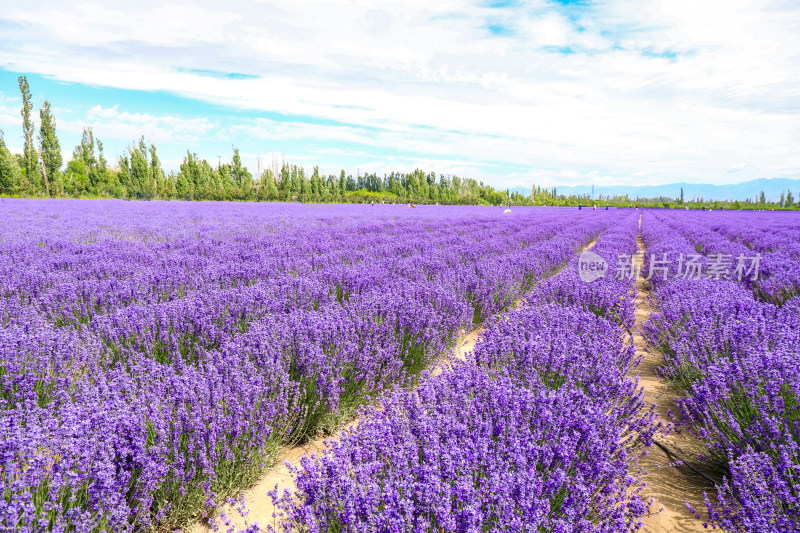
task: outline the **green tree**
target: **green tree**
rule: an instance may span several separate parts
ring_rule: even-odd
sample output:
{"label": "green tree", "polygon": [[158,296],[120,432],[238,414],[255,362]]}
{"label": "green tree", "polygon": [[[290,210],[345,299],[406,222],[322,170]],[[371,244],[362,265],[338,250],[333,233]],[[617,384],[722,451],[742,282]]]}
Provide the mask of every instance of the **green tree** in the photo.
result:
{"label": "green tree", "polygon": [[28,181],[35,189],[34,194],[38,193],[41,189],[40,184],[40,178],[38,158],[37,152],[33,142],[35,128],[31,116],[32,105],[31,100],[31,95],[28,83],[25,75],[18,78],[19,87],[22,94],[23,104],[21,111],[21,115],[23,119],[24,146],[23,151],[24,165],[23,169]]}
{"label": "green tree", "polygon": [[153,194],[163,197],[167,197],[167,191],[166,176],[161,166],[160,160],[157,154],[157,150],[155,145],[151,143],[149,148],[150,156],[150,162],[148,179],[148,183],[152,185],[152,190]]}
{"label": "green tree", "polygon": [[204,200],[227,199],[226,193],[225,189],[217,187],[214,182],[214,173],[213,169],[206,159],[198,160],[198,174],[197,176],[198,198]]}
{"label": "green tree", "polygon": [[95,141],[91,127],[84,127],[80,144],[73,149],[73,160],[80,160],[85,164],[87,171],[87,175],[91,176],[92,172],[97,164],[97,160],[94,153],[95,147]]}
{"label": "green tree", "polygon": [[4,142],[3,133],[0,129],[0,194],[7,194],[15,192],[17,188],[21,185],[21,171],[16,158],[7,148]]}
{"label": "green tree", "polygon": [[252,185],[253,180],[252,175],[242,163],[238,149],[234,147],[231,169],[231,176],[236,186],[239,190],[238,193],[240,198],[245,199]]}
{"label": "green tree", "polygon": [[181,198],[189,200],[194,199],[202,199],[207,200],[214,199],[215,195],[224,191],[216,191],[214,187],[214,178],[215,172],[205,159],[201,160],[196,154],[187,151],[175,180],[176,195]]}
{"label": "green tree", "polygon": [[111,191],[112,187],[110,180],[111,176],[108,167],[107,162],[104,156],[103,144],[99,139],[96,141],[97,149],[97,155],[96,164],[90,176],[91,183],[96,192],[100,192]]}
{"label": "green tree", "polygon": [[138,142],[138,146],[134,143],[128,149],[129,156],[130,186],[130,191],[134,197],[148,199],[153,197],[155,193],[155,187],[151,179],[151,173],[148,161],[148,152],[143,135]]}
{"label": "green tree", "polygon": [[56,124],[55,119],[51,112],[50,102],[45,100],[40,110],[40,122],[39,139],[41,147],[41,153],[45,184],[49,193],[49,186],[48,182],[58,182],[60,171],[63,161],[60,144],[56,134]]}
{"label": "green tree", "polygon": [[197,173],[196,156],[187,150],[186,154],[183,161],[180,166],[180,170],[176,177],[176,195],[182,199],[191,199],[194,194],[194,175]]}
{"label": "green tree", "polygon": [[301,180],[298,171],[298,167],[292,164],[290,175],[291,175],[290,179],[289,190],[292,195],[300,194],[301,184]]}
{"label": "green tree", "polygon": [[[101,141],[95,138],[91,127],[84,127],[80,143],[73,149],[72,160],[68,163],[66,172],[59,184],[63,183],[62,190],[72,194],[89,193],[96,195],[110,195],[118,197],[124,195],[117,182],[112,183],[112,174],[109,170],[103,151],[103,145]],[[124,155],[120,157],[120,165],[121,173],[119,177],[121,183],[128,185],[129,177],[127,159]]]}
{"label": "green tree", "polygon": [[290,176],[289,167],[288,163],[284,163],[281,167],[280,173],[277,185],[278,190],[282,192],[289,190],[290,186]]}
{"label": "green tree", "polygon": [[302,195],[308,195],[310,192],[310,184],[304,173],[304,169],[301,167],[298,172],[299,192]]}
{"label": "green tree", "polygon": [[61,193],[71,194],[75,196],[88,193],[95,194],[100,193],[95,182],[96,177],[95,172],[95,168],[97,165],[97,160],[94,153],[95,143],[92,132],[91,127],[84,127],[80,144],[73,149],[72,158],[68,163],[63,179],[59,181]]}
{"label": "green tree", "polygon": [[259,183],[259,190],[258,199],[263,201],[274,200],[278,198],[278,190],[275,182],[275,178],[272,170],[266,168],[262,173]]}
{"label": "green tree", "polygon": [[90,179],[90,171],[85,161],[79,158],[74,158],[67,164],[66,173],[64,177],[63,188],[64,192],[72,194],[76,197],[91,191],[92,187]]}

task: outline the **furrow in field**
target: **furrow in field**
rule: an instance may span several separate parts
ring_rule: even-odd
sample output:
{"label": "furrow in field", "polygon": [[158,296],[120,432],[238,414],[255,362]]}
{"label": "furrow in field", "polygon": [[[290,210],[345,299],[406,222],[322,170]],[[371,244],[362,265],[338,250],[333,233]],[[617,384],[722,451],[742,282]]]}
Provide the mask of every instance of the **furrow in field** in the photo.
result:
{"label": "furrow in field", "polygon": [[[687,501],[696,509],[703,508],[703,491],[714,491],[713,485],[686,466],[678,463],[655,444],[646,456],[639,460],[646,473],[643,480],[647,485],[644,494],[653,499],[648,516],[644,518],[644,531],[656,533],[667,532],[688,532],[704,531],[703,524],[687,509]],[[675,395],[669,388],[665,380],[658,375],[657,370],[664,362],[663,355],[651,347],[642,334],[643,327],[653,311],[650,301],[649,284],[642,274],[643,267],[636,281],[635,312],[635,322],[632,341],[641,360],[640,365],[631,371],[632,375],[639,378],[639,384],[643,389],[646,404],[656,404],[659,416],[665,424],[669,424],[670,414],[679,412],[675,402]],[[673,431],[667,434],[658,434],[655,439],[684,458],[695,456],[699,450],[693,438],[686,434]],[[646,248],[640,233],[637,238],[638,244],[637,262],[642,266]]]}

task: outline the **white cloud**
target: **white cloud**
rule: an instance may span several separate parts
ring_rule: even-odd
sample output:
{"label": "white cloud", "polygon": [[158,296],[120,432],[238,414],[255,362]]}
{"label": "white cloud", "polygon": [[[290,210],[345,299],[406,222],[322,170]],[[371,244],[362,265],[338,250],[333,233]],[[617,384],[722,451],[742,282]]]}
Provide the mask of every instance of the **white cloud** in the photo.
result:
{"label": "white cloud", "polygon": [[21,119],[19,106],[18,102],[21,102],[21,98],[12,97],[0,92],[0,130],[2,130],[4,142],[9,149],[13,152],[19,151],[23,145],[21,135],[17,135],[17,129],[21,127]]}
{"label": "white cloud", "polygon": [[171,115],[158,116],[142,113],[133,113],[119,110],[118,106],[107,108],[97,105],[89,109],[86,122],[92,125],[94,131],[101,135],[108,132],[110,138],[130,141],[138,138],[143,134],[147,140],[157,143],[162,142],[176,142],[193,143],[218,126],[205,118],[184,118]]}
{"label": "white cloud", "polygon": [[321,155],[355,156],[368,156],[369,154],[362,150],[345,150],[338,148],[321,148],[323,149],[316,150],[315,153]]}
{"label": "white cloud", "polygon": [[[181,7],[153,2],[126,4],[80,2],[36,3],[0,14],[11,29],[1,43],[0,65],[12,70],[45,74],[61,80],[145,91],[159,90],[255,112],[275,112],[344,124],[315,126],[294,119],[245,121],[240,126],[222,130],[208,119],[140,114],[115,108],[94,108],[87,119],[121,138],[133,139],[142,134],[157,141],[190,143],[209,134],[226,143],[245,135],[269,140],[302,139],[309,142],[309,157],[345,155],[325,151],[331,142],[358,144],[366,165],[388,168],[399,161],[371,155],[366,147],[396,148],[409,161],[437,162],[445,174],[460,169],[479,172],[490,162],[531,170],[515,175],[492,169],[498,184],[513,180],[564,183],[596,178],[619,182],[663,183],[680,180],[715,182],[777,176],[800,177],[800,77],[800,8],[795,4],[734,1],[716,2],[618,0],[582,8],[557,8],[536,0],[511,9],[491,9],[478,2],[302,1],[287,3],[191,3]],[[241,79],[206,75],[204,71],[243,73],[256,77]],[[508,29],[500,38],[490,35],[490,24]],[[25,39],[18,38],[13,24],[26,28]],[[0,127],[7,120],[0,100]]]}

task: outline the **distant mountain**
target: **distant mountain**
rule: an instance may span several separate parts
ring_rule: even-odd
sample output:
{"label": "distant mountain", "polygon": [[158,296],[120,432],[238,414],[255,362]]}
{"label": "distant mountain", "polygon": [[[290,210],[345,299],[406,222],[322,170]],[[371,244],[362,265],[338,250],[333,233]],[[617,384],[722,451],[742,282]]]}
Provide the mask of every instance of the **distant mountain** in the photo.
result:
{"label": "distant mountain", "polygon": [[[722,185],[680,183],[652,186],[628,186],[624,185],[614,186],[595,185],[593,198],[597,198],[601,195],[608,196],[627,195],[632,199],[639,197],[662,197],[679,198],[681,187],[684,191],[684,198],[688,200],[702,198],[706,200],[744,200],[748,198],[755,199],[763,190],[768,200],[776,201],[780,199],[781,193],[789,190],[793,191],[793,195],[796,199],[800,190],[800,179],[774,178],[776,179],[760,179],[734,184]],[[558,195],[584,195],[593,193],[591,185],[562,186],[556,187]],[[531,188],[517,187],[512,190],[528,196],[531,192]]]}

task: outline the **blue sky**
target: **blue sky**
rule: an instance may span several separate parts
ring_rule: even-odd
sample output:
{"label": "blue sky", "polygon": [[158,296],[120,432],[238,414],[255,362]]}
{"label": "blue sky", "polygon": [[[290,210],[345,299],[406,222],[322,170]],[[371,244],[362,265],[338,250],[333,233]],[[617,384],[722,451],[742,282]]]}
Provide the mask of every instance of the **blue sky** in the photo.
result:
{"label": "blue sky", "polygon": [[800,178],[800,5],[795,2],[485,1],[259,2],[121,3],[88,1],[30,2],[0,12],[0,126],[12,151],[22,148],[17,75],[27,74],[37,108],[44,98],[51,100],[63,149],[69,154],[89,124],[113,161],[140,134],[157,145],[166,169],[177,169],[187,148],[212,161],[227,160],[236,145],[251,168],[270,166],[274,157],[327,172],[406,171],[416,168],[480,179],[497,186],[604,184],[657,184],[681,181],[723,184],[765,177]]}

